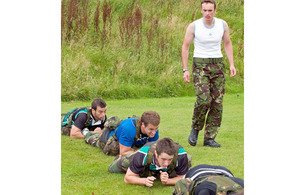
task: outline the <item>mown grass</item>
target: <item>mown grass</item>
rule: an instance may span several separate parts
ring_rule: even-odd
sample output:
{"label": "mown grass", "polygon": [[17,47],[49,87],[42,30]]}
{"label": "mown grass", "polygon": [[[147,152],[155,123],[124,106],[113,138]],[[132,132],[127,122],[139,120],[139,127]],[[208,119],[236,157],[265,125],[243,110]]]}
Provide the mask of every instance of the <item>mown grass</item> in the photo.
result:
{"label": "mown grass", "polygon": [[[116,115],[122,118],[126,118],[134,114],[140,115],[147,110],[155,110],[161,115],[160,133],[160,137],[170,137],[175,141],[181,144],[188,153],[192,155],[192,166],[203,163],[228,167],[236,177],[244,178],[244,94],[226,94],[224,98],[224,111],[221,129],[216,139],[216,141],[222,144],[222,148],[211,148],[203,147],[203,130],[199,134],[199,140],[196,147],[192,147],[186,142],[189,135],[192,114],[195,97],[160,98],[115,100],[106,99],[108,110],[107,116],[112,116]],[[156,181],[154,187],[150,188],[144,186],[130,185],[124,183],[124,174],[111,174],[107,171],[109,165],[115,157],[103,155],[102,151],[85,143],[84,140],[72,139],[66,136],[61,136],[61,193],[64,194],[153,194],[170,194],[174,188],[170,186],[162,186],[159,181]],[[62,102],[61,112],[66,112],[75,107],[90,105],[90,101],[82,102],[78,101],[72,102]]]}
{"label": "mown grass", "polygon": [[[200,1],[180,0],[158,0],[154,1],[138,0],[113,0],[109,1],[83,0],[62,0],[62,14],[61,73],[61,97],[63,101],[80,100],[88,100],[97,97],[120,99],[146,97],[150,98],[163,97],[194,96],[193,85],[186,85],[182,78],[181,48],[186,28],[190,22],[203,16],[200,11]],[[233,46],[235,66],[238,72],[236,77],[227,79],[227,93],[243,93],[244,69],[243,61],[244,57],[244,0],[225,0],[217,2],[217,17],[224,19],[229,24]],[[229,74],[229,65],[224,51],[226,70],[226,78]],[[190,49],[189,67],[191,71],[193,44]]]}

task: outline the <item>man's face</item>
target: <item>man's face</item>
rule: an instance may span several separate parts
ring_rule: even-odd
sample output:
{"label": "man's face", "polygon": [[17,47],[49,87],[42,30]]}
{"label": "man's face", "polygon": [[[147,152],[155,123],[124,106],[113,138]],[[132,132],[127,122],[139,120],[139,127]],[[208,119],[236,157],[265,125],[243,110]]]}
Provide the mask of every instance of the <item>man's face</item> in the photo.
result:
{"label": "man's face", "polygon": [[92,109],[93,113],[93,117],[94,116],[96,120],[104,120],[106,114],[107,108],[107,107],[102,108],[99,106],[97,106],[96,110]]}
{"label": "man's face", "polygon": [[203,3],[202,5],[201,12],[203,15],[204,20],[208,21],[212,21],[215,13],[216,13],[216,10],[214,8],[214,4],[212,3]]}
{"label": "man's face", "polygon": [[145,123],[142,123],[142,127],[141,130],[142,128],[142,133],[146,134],[147,136],[151,138],[154,137],[157,131],[159,126],[155,126],[149,123],[146,127],[144,124]]}
{"label": "man's face", "polygon": [[163,152],[159,155],[158,156],[156,151],[155,150],[156,160],[157,164],[158,162],[157,166],[159,166],[163,168],[167,168],[171,163],[174,157],[174,155],[168,155],[168,154]]}

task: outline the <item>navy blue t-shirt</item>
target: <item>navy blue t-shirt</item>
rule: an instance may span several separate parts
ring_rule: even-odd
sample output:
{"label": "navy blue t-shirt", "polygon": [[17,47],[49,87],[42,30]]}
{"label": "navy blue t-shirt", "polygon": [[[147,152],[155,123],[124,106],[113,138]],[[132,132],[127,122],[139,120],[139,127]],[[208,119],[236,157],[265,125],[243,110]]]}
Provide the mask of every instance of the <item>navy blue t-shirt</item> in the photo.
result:
{"label": "navy blue t-shirt", "polygon": [[[129,166],[131,171],[136,174],[137,174],[141,173],[144,169],[146,165],[147,156],[151,145],[155,143],[156,142],[148,142],[135,154],[132,161]],[[177,163],[176,161],[175,171],[177,175],[185,175],[188,171],[188,159],[187,154],[183,147],[181,146],[180,145],[178,152]],[[156,155],[153,155],[153,159],[149,169],[159,174],[160,170],[164,171],[168,171],[168,169],[162,168],[156,165],[154,160],[155,156]]]}
{"label": "navy blue t-shirt", "polygon": [[[87,113],[88,111],[86,107],[84,108],[75,108],[77,109],[72,116],[71,126],[72,125],[73,125],[82,130],[85,126],[86,121],[88,120],[87,115]],[[101,120],[95,121],[95,120],[92,114],[90,116],[89,123],[87,128],[91,131],[93,131],[98,127],[100,127],[102,130],[104,127],[104,123],[106,122],[107,118],[106,114],[103,120]],[[67,125],[67,119],[68,115],[66,115],[64,121],[62,125],[63,126]],[[71,110],[70,112],[72,112]]]}

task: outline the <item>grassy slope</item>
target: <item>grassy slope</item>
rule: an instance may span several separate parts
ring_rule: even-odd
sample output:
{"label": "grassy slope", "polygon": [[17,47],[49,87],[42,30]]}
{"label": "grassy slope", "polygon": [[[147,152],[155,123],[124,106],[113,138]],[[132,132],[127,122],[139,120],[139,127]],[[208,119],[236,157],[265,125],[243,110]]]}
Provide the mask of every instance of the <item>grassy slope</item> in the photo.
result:
{"label": "grassy slope", "polygon": [[[66,37],[67,32],[68,10],[69,0],[62,1],[64,6],[63,21],[61,63],[62,61],[61,96],[63,101],[78,100],[88,100],[97,97],[119,99],[149,97],[165,97],[190,96],[194,94],[192,85],[186,85],[182,78],[181,50],[186,28],[190,22],[201,17],[200,6],[200,1],[180,0],[151,1],[141,0],[110,0],[112,18],[111,32],[107,21],[105,34],[106,39],[101,38],[103,30],[103,13],[104,1],[100,1],[99,33],[95,33],[94,18],[97,1],[90,0],[87,11],[88,30],[74,35],[76,21],[74,21],[70,41]],[[227,79],[227,93],[243,93],[244,69],[243,61],[244,55],[244,6],[242,0],[223,0],[218,2],[216,17],[224,19],[229,24],[233,46],[235,66],[238,71],[237,77]],[[131,28],[130,40],[121,39],[120,27],[122,23],[119,18],[135,12],[139,5],[142,16],[141,41],[137,40],[137,33]],[[189,68],[191,71],[193,45],[190,47]],[[229,74],[228,62],[225,56],[226,78]],[[152,41],[148,46],[148,37],[151,37]],[[78,29],[82,28],[83,23],[79,23]],[[136,45],[139,41],[141,46],[137,49]],[[79,13],[74,16],[84,17]],[[153,36],[148,36],[151,29]],[[157,27],[153,26],[157,20]],[[126,37],[125,31],[122,35]],[[222,55],[226,56],[224,50]],[[85,7],[82,4],[79,8]]]}
{"label": "grassy slope", "polygon": [[[160,133],[160,137],[170,137],[175,141],[180,143],[193,158],[192,162],[193,166],[204,163],[224,166],[230,169],[236,177],[244,178],[244,98],[243,94],[226,94],[224,100],[224,110],[222,126],[216,140],[222,144],[222,147],[217,149],[203,147],[203,132],[200,132],[198,145],[194,148],[187,143],[187,138],[189,134],[194,101],[194,97],[167,98],[151,99],[107,100],[108,108],[108,116],[116,115],[125,118],[134,114],[140,115],[147,110],[155,110],[161,115]],[[114,158],[103,154],[102,151],[87,144],[83,140],[71,139],[66,136],[61,136],[61,176],[62,194],[90,194],[93,192],[96,194],[170,194],[174,187],[170,187],[162,186],[158,180],[153,188],[149,188],[142,186],[130,185],[126,185],[123,180],[124,175],[116,174],[110,174],[108,171],[108,166]],[[87,106],[91,102],[73,102],[69,103],[62,103],[62,112],[66,112],[75,107],[80,106]]]}

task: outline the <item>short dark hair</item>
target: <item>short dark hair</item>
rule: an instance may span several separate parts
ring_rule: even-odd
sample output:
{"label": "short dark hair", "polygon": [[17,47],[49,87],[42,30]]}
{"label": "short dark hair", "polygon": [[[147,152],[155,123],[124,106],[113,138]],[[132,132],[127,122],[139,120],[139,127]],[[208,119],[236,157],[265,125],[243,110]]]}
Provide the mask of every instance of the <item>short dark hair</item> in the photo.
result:
{"label": "short dark hair", "polygon": [[160,123],[160,117],[158,113],[154,111],[145,111],[142,115],[140,119],[139,120],[140,127],[141,126],[143,122],[146,127],[149,123],[155,126],[158,126]]}
{"label": "short dark hair", "polygon": [[216,9],[216,4],[215,0],[202,0],[201,2],[201,6],[202,8],[202,4],[205,3],[213,3],[214,5],[214,9]]}
{"label": "short dark hair", "polygon": [[170,138],[166,137],[166,138],[159,139],[157,142],[156,149],[157,155],[159,155],[164,152],[165,153],[169,155],[175,155],[175,154],[177,151],[178,145]]}
{"label": "short dark hair", "polygon": [[92,109],[96,110],[98,105],[99,106],[101,106],[99,107],[104,108],[106,107],[106,104],[104,100],[100,98],[97,98],[93,100],[92,105]]}

